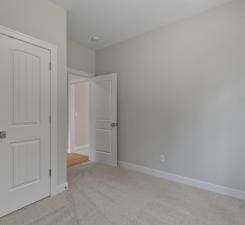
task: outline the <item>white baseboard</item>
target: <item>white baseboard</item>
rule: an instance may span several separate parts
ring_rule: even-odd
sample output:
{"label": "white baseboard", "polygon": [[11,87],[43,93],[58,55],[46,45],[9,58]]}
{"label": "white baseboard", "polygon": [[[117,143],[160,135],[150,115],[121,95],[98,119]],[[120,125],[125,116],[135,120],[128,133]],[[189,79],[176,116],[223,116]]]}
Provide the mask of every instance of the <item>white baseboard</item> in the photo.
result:
{"label": "white baseboard", "polygon": [[85,152],[89,151],[90,145],[83,145],[81,146],[77,146],[73,148],[75,149],[71,152],[74,152],[87,151]]}
{"label": "white baseboard", "polygon": [[141,166],[135,164],[129,163],[123,161],[119,161],[118,163],[120,167],[139,172],[157,177],[176,182],[184,184],[202,189],[221,194],[228,196],[234,197],[240,199],[245,200],[245,191],[230,188],[206,182],[182,176],[162,171]]}
{"label": "white baseboard", "polygon": [[53,196],[63,192],[64,191],[68,189],[68,183],[67,182],[56,186],[55,193],[54,192]]}

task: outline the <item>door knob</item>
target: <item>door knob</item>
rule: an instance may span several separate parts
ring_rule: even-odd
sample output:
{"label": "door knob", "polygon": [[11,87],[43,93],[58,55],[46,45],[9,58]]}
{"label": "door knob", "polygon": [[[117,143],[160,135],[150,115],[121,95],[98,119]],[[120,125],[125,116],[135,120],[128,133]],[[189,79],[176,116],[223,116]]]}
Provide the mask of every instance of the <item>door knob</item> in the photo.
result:
{"label": "door knob", "polygon": [[6,131],[0,131],[0,139],[4,139],[8,136],[7,135]]}
{"label": "door knob", "polygon": [[119,125],[116,123],[111,123],[111,127],[117,127]]}

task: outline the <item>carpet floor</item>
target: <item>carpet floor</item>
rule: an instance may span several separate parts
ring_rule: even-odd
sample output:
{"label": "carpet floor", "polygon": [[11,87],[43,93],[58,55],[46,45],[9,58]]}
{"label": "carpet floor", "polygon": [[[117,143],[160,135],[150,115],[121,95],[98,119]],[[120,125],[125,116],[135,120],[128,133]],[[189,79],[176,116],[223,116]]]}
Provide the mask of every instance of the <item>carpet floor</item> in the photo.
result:
{"label": "carpet floor", "polygon": [[68,169],[69,190],[52,198],[48,198],[24,208],[14,213],[0,219],[0,225],[245,225],[245,202],[237,199],[224,196],[153,177],[139,173],[130,171],[120,168],[113,168],[97,164],[88,164],[84,165],[77,165]]}

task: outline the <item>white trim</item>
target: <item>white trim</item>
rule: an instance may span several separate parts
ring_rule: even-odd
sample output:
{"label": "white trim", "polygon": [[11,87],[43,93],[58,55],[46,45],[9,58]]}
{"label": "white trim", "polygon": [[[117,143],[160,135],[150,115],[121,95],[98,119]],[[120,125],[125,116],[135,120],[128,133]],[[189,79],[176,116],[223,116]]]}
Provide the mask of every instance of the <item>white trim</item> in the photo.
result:
{"label": "white trim", "polygon": [[39,47],[46,48],[44,49],[51,50],[56,49],[57,51],[57,46],[41,40],[30,36],[19,32],[11,29],[4,26],[0,25],[0,34],[6,35],[10,37],[12,37],[19,40],[29,43],[33,45],[35,45]]}
{"label": "white trim", "polygon": [[90,147],[89,143],[88,145],[83,145],[74,147],[74,152],[78,151],[82,151],[89,148]]}
{"label": "white trim", "polygon": [[96,161],[96,157],[95,142],[95,114],[94,103],[95,105],[94,98],[94,85],[93,78],[91,78],[90,81],[90,143],[89,158],[92,162]]}
{"label": "white trim", "polygon": [[21,33],[0,25],[0,34],[6,35],[21,41],[40,47],[46,49],[50,51],[50,58],[52,66],[51,71],[51,115],[52,119],[51,128],[51,168],[52,172],[51,181],[50,195],[52,196],[56,194],[57,194],[57,158],[58,160],[57,153],[57,99],[57,46],[54,45],[44,41],[34,38],[28,35],[24,34]]}
{"label": "white trim", "polygon": [[81,145],[83,146],[79,146],[75,147],[73,151],[71,151],[69,152],[76,153],[88,156],[90,161],[91,156],[90,147],[90,145]]}
{"label": "white trim", "polygon": [[68,152],[69,154],[74,147],[75,140],[74,123],[75,123],[74,118],[74,87],[71,83],[70,85],[70,81],[68,81],[68,123],[69,121],[68,126]]}
{"label": "white trim", "polygon": [[140,166],[135,164],[129,163],[123,161],[119,161],[119,166],[123,168],[139,172],[157,177],[176,182],[191,186],[202,189],[206,190],[220,194],[233,197],[240,199],[245,200],[245,191],[234,189],[227,187],[214,184],[186,177],[154,169],[148,168],[149,167]]}
{"label": "white trim", "polygon": [[51,169],[52,173],[51,180],[51,196],[53,196],[57,194],[55,190],[57,185],[58,171],[58,145],[57,141],[58,133],[57,113],[58,103],[58,94],[57,89],[58,91],[58,86],[57,82],[58,78],[57,58],[58,54],[57,51],[57,47],[56,47],[52,50],[51,48],[51,65],[52,63],[51,72],[51,122]]}
{"label": "white trim", "polygon": [[56,188],[55,193],[57,194],[61,193],[66,190],[68,190],[68,183],[64,183],[64,184],[57,185]]}
{"label": "white trim", "polygon": [[86,152],[89,156],[90,154],[89,149],[90,151],[90,145],[88,144],[89,145],[85,145],[77,146],[73,147],[73,149],[69,149],[69,151],[67,152],[72,153],[81,153],[82,155],[83,151],[85,153]]}
{"label": "white trim", "polygon": [[68,67],[67,70],[68,74],[71,74],[79,76],[84,77],[90,78],[94,76],[94,74],[93,73],[89,73],[84,71],[71,68]]}

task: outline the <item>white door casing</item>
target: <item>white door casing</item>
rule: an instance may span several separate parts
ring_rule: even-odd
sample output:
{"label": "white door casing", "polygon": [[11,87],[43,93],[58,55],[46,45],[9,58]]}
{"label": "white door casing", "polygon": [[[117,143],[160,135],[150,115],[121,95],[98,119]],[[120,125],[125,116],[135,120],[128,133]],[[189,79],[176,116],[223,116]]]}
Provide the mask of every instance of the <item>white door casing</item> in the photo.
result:
{"label": "white door casing", "polygon": [[97,162],[113,166],[117,166],[117,73],[112,74],[97,76],[93,78],[93,90],[94,126],[94,139],[95,159]]}
{"label": "white door casing", "polygon": [[75,123],[74,118],[75,111],[74,108],[74,86],[69,81],[68,84],[68,104],[69,106],[68,111],[69,123],[68,130],[69,128],[68,135],[68,153],[74,152],[73,151],[75,147],[75,143],[74,124]]}
{"label": "white door casing", "polygon": [[50,137],[50,92],[51,88],[50,79],[50,51],[46,49],[12,38],[0,34],[0,110],[1,114],[0,119],[0,131],[6,131],[7,137],[0,140],[0,178],[1,182],[0,189],[0,216],[4,215],[48,196],[50,195],[50,177],[49,173],[50,167],[50,146],[51,142]]}

